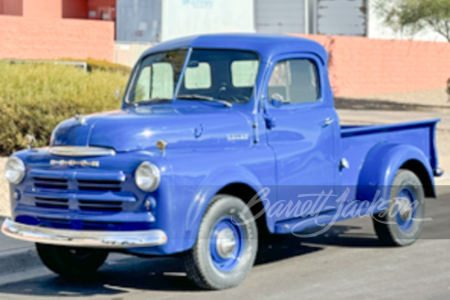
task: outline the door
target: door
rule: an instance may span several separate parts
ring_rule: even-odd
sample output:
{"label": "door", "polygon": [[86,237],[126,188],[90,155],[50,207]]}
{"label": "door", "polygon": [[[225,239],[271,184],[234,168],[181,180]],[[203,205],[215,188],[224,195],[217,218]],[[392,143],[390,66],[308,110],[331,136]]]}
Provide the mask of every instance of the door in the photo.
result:
{"label": "door", "polygon": [[[331,191],[336,194],[336,186],[338,175],[338,163],[336,157],[336,140],[339,136],[338,118],[331,99],[324,99],[321,89],[325,82],[318,66],[320,62],[313,56],[282,60],[275,65],[267,85],[267,102],[265,106],[265,111],[268,128],[267,132],[269,145],[273,150],[276,156],[277,178],[277,200],[285,200],[285,205],[292,201],[291,209],[298,204],[303,210],[302,217],[306,212],[313,213],[331,211],[336,207],[335,197],[326,198],[318,196],[323,192],[327,194]],[[278,220],[299,218],[298,210],[289,212],[285,211],[281,216],[277,216]],[[308,205],[310,201],[313,205]]]}
{"label": "door", "polygon": [[368,12],[366,0],[318,0],[317,5],[316,20],[317,34],[355,36],[367,36]]}

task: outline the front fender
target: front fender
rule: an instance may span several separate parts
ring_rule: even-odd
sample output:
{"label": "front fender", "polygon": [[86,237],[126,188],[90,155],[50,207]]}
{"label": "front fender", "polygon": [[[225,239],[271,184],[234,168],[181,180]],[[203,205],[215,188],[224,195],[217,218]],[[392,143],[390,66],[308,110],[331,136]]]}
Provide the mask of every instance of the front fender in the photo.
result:
{"label": "front fender", "polygon": [[186,248],[190,248],[194,245],[202,218],[210,202],[213,198],[220,190],[229,185],[235,183],[240,183],[248,185],[257,192],[261,190],[263,187],[261,183],[256,176],[247,169],[241,166],[230,166],[214,170],[208,175],[197,188],[194,199],[190,205],[187,213],[185,226],[187,238],[190,242],[189,246]]}
{"label": "front fender", "polygon": [[434,181],[432,169],[429,161],[422,151],[418,148],[412,145],[388,143],[389,144],[380,144],[371,149],[367,155],[361,170],[358,181],[357,196],[357,200],[372,200],[379,189],[380,193],[379,197],[385,199],[389,199],[390,187],[398,170],[409,161],[418,161],[426,171],[434,194]]}

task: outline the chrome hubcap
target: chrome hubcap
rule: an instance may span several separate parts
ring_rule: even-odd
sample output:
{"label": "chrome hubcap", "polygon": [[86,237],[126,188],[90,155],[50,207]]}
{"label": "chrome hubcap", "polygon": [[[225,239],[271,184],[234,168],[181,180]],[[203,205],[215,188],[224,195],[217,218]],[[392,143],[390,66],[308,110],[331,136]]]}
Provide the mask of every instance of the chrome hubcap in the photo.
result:
{"label": "chrome hubcap", "polygon": [[220,231],[217,236],[216,244],[217,252],[219,256],[225,259],[230,257],[234,250],[236,245],[236,238],[233,231],[231,229],[227,228]]}

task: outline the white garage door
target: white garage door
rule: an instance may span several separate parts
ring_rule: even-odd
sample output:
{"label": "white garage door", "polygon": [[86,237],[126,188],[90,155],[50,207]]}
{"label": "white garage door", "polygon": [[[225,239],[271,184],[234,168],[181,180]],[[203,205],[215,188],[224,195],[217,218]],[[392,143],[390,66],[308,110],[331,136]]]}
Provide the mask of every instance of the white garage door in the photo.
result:
{"label": "white garage door", "polygon": [[317,31],[319,34],[336,35],[361,36],[366,36],[366,25],[367,21],[366,12],[366,4],[367,0],[318,0],[317,11]]}
{"label": "white garage door", "polygon": [[305,0],[256,0],[255,4],[256,20],[256,28],[259,33],[277,34],[290,33],[305,33]]}

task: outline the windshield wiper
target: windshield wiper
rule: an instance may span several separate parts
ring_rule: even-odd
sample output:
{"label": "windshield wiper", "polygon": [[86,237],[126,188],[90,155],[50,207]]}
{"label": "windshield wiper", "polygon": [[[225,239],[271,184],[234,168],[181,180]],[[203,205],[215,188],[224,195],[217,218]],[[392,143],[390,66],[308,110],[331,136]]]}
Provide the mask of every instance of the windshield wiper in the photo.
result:
{"label": "windshield wiper", "polygon": [[232,104],[226,101],[218,99],[216,99],[212,97],[195,94],[188,94],[184,95],[178,95],[177,98],[191,100],[197,100],[213,102],[217,102],[222,104],[228,107],[232,107]]}

